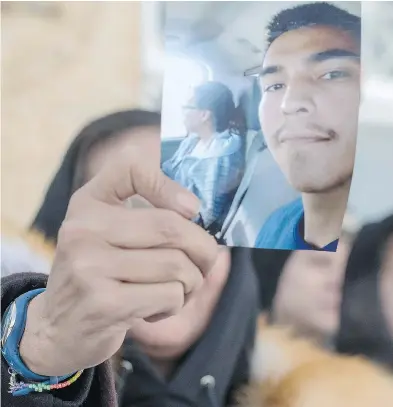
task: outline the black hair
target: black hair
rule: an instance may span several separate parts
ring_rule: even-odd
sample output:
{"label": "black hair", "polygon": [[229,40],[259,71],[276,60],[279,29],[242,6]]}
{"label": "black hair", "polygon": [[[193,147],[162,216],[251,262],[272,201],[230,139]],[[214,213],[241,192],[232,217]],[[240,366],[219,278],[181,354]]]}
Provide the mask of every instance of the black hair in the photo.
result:
{"label": "black hair", "polygon": [[305,27],[319,26],[330,26],[348,32],[360,45],[361,41],[361,18],[346,11],[327,2],[319,2],[315,3],[304,4],[283,10],[274,16],[267,27],[267,44],[269,48],[273,41],[283,34],[289,31]]}
{"label": "black hair", "polygon": [[235,104],[233,94],[227,86],[219,82],[211,81],[202,84],[194,88],[194,101],[195,105],[198,109],[207,110],[212,113],[213,121],[216,131],[220,133],[229,130],[238,134],[243,135],[246,130],[245,127],[245,117],[240,106],[236,108]]}
{"label": "black hair", "polygon": [[159,113],[141,110],[126,110],[107,115],[91,122],[82,129],[70,145],[57,172],[52,180],[39,210],[30,228],[37,230],[43,234],[45,238],[56,242],[58,233],[61,225],[65,217],[69,202],[73,193],[82,186],[87,181],[85,172],[86,166],[86,158],[91,149],[99,144],[119,135],[124,132],[133,128],[155,126],[160,126],[161,120],[161,116]]}
{"label": "black hair", "polygon": [[292,253],[292,251],[288,250],[258,249],[252,249],[252,258],[254,269],[255,269],[259,285],[260,299],[260,307],[261,311],[268,312],[272,311],[272,308],[280,279],[284,267]]}
{"label": "black hair", "polygon": [[343,297],[341,311],[341,322],[336,343],[336,348],[339,353],[364,355],[393,369],[393,339],[389,332],[382,308],[380,297],[380,272],[388,238],[393,235],[393,215],[380,222],[367,225],[360,231],[355,241],[348,260],[343,290]]}

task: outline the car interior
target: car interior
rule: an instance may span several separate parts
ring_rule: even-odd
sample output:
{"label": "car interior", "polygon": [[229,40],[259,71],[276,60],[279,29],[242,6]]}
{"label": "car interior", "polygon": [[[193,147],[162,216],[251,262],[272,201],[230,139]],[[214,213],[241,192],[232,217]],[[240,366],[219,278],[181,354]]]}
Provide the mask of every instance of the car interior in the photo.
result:
{"label": "car interior", "polygon": [[[263,39],[265,27],[272,16],[284,8],[293,6],[293,2],[167,2],[165,8],[165,48],[166,56],[162,111],[163,119],[162,142],[162,163],[170,158],[187,135],[182,125],[181,107],[187,87],[209,80],[220,81],[230,88],[234,96],[235,102],[244,112],[247,126],[246,143],[246,167],[244,176],[222,228],[218,235],[229,246],[253,247],[258,232],[270,214],[276,209],[297,198],[300,194],[291,188],[285,179],[266,146],[258,116],[258,111],[261,95],[257,77],[245,73],[261,65],[264,51]],[[339,2],[339,6],[359,15],[359,2]]]}

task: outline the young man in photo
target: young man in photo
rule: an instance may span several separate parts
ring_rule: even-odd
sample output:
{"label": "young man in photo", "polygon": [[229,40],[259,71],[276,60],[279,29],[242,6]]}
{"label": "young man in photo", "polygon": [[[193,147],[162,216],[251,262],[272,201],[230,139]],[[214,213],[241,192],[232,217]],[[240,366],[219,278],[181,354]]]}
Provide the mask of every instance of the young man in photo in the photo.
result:
{"label": "young man in photo", "polygon": [[284,10],[275,17],[268,26],[268,46],[260,72],[260,81],[262,96],[259,112],[262,130],[269,148],[291,186],[301,193],[301,198],[275,211],[264,224],[254,244],[258,248],[336,251],[348,198],[354,165],[360,98],[360,73],[361,23],[360,18],[327,3],[312,3]]}

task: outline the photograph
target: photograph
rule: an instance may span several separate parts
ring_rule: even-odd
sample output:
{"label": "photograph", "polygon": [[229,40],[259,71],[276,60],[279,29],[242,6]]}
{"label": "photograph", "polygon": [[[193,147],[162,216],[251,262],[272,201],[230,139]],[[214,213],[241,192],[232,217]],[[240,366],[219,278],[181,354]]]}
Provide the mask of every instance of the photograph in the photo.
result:
{"label": "photograph", "polygon": [[235,247],[275,249],[336,251],[348,200],[354,166],[358,125],[361,79],[361,2],[263,2],[216,2],[207,14],[197,3],[169,2],[165,4],[165,60],[161,136],[161,168],[166,175],[196,195],[200,202],[200,211],[193,221],[212,234],[220,244]]}
{"label": "photograph", "polygon": [[1,145],[2,149],[1,222],[1,405],[7,407],[393,407],[393,75],[393,2],[347,2],[91,1],[1,1]]}

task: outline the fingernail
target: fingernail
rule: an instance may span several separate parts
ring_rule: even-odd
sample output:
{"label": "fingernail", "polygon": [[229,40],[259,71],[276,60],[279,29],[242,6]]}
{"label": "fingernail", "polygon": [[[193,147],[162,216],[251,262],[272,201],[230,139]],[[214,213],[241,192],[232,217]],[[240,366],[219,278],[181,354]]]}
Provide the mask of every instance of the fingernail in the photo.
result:
{"label": "fingernail", "polygon": [[191,218],[197,215],[199,211],[199,208],[200,204],[198,198],[193,195],[194,194],[188,193],[182,193],[184,192],[177,194],[177,201],[178,203],[186,213],[186,215],[190,218]]}

